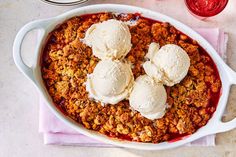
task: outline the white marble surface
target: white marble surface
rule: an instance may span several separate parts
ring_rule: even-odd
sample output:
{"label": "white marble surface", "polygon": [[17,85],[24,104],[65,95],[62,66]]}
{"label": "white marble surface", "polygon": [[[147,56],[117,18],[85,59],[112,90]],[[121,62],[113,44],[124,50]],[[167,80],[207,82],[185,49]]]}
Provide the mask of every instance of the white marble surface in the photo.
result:
{"label": "white marble surface", "polygon": [[[163,156],[167,157],[172,156],[178,156],[185,157],[190,156],[194,157],[201,156],[218,157],[222,156],[227,157],[232,157],[236,156],[236,129],[225,133],[217,134],[217,147],[183,147],[171,150],[157,151],[141,151],[128,149],[114,148],[95,148],[64,146],[48,146],[43,144],[42,136],[38,132],[38,97],[37,92],[33,85],[21,74],[15,66],[12,57],[12,43],[17,32],[23,25],[32,20],[54,16],[79,6],[67,7],[52,6],[44,3],[39,0],[0,0],[0,76],[0,157],[12,157],[16,156],[23,157],[30,156],[39,157],[43,156],[45,157],[54,156],[61,157],[74,155],[83,157],[86,156],[111,156],[115,157],[126,156],[134,157],[147,156]],[[173,17],[193,27],[220,27],[229,33],[228,56],[228,64],[236,71],[236,9],[236,0],[229,0],[229,3],[225,10],[219,15],[206,21],[200,21],[192,17],[187,11],[183,0],[156,0],[155,5],[145,7],[152,9]],[[228,104],[228,113],[225,119],[229,119],[236,116],[236,89],[232,88]],[[24,48],[25,57],[29,64],[32,57],[33,47],[32,43],[36,38],[35,34],[31,34],[25,41]],[[96,3],[112,3],[112,0],[90,0],[85,5]],[[119,2],[133,5],[138,4],[133,0],[120,0]]]}

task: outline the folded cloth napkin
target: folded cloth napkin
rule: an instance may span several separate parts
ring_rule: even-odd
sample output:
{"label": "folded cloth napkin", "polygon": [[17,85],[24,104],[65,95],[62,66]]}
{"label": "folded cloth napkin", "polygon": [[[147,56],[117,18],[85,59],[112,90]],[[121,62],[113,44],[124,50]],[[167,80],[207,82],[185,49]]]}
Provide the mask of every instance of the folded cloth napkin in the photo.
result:
{"label": "folded cloth napkin", "polygon": [[[98,141],[79,133],[68,126],[58,119],[49,109],[43,101],[44,100],[40,99],[39,123],[39,133],[43,133],[44,141],[45,144],[69,145],[89,146],[106,147],[114,147],[114,146]],[[226,48],[228,37],[226,33],[217,28],[196,28],[195,30],[211,43],[212,45],[223,59],[226,60]],[[188,144],[186,145],[189,146],[214,146],[215,144],[215,135],[211,135],[204,137]]]}

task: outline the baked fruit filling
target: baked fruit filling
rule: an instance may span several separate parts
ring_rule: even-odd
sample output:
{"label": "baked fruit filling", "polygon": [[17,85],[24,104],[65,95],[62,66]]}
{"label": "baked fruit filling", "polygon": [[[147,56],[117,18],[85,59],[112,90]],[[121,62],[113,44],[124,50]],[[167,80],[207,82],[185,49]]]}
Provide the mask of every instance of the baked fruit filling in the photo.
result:
{"label": "baked fruit filling", "polygon": [[[87,129],[93,130],[110,137],[134,141],[156,143],[172,140],[181,137],[192,134],[207,123],[216,109],[220,94],[221,86],[221,82],[217,68],[210,56],[207,53],[197,42],[179,31],[168,23],[164,23],[145,18],[138,14],[126,14],[98,13],[74,17],[66,21],[56,28],[51,32],[43,50],[42,61],[42,76],[47,89],[55,104],[62,112],[78,123],[83,125]],[[132,71],[134,79],[145,74],[143,64],[150,44],[154,42],[159,44],[161,47],[168,44],[174,44],[179,46],[186,51],[190,60],[190,66],[187,74],[182,81],[170,87],[164,86],[167,93],[167,106],[165,114],[162,118],[151,120],[146,118],[136,111],[132,110],[128,100],[123,100],[114,105],[107,104],[103,105],[99,102],[94,101],[90,99],[85,84],[87,80],[87,76],[93,73],[95,67],[100,59],[93,55],[91,48],[84,43],[85,33],[93,24],[109,20],[114,19],[130,23],[129,28],[132,47],[125,57],[132,65]]]}

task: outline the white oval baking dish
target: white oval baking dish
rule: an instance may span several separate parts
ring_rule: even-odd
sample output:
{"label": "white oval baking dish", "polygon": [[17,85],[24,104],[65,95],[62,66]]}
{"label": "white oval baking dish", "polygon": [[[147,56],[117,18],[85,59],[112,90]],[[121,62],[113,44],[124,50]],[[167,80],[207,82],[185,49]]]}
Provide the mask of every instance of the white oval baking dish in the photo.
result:
{"label": "white oval baking dish", "polygon": [[[79,132],[96,139],[104,142],[123,147],[146,150],[157,150],[173,148],[179,146],[180,146],[200,138],[204,136],[216,133],[223,132],[236,128],[236,118],[228,122],[222,122],[221,118],[227,103],[230,87],[232,84],[236,84],[236,73],[230,68],[224,62],[214,49],[204,38],[187,26],[178,21],[171,18],[165,15],[152,11],[142,8],[124,5],[108,4],[104,4],[100,5],[94,5],[78,8],[67,12],[55,17],[47,19],[33,21],[23,26],[16,36],[13,47],[13,57],[16,65],[21,72],[28,78],[32,81],[49,107],[55,115],[65,123]],[[216,64],[219,71],[222,83],[222,87],[221,96],[217,108],[212,117],[205,126],[201,128],[193,134],[178,141],[174,142],[164,142],[156,144],[150,143],[143,143],[119,140],[120,139],[114,139],[98,133],[94,131],[88,130],[81,125],[76,123],[61,113],[53,103],[52,100],[45,87],[41,75],[41,69],[40,60],[43,46],[49,33],[59,24],[68,19],[74,16],[93,13],[97,13],[98,12],[104,12],[127,13],[141,13],[142,16],[157,20],[157,21],[168,22],[174,26],[179,30],[186,34],[197,41],[209,54],[212,58]],[[25,35],[30,31],[35,29],[39,29],[40,31],[39,39],[36,46],[34,54],[34,64],[30,67],[26,65],[22,59],[21,54],[21,45],[23,41]]]}

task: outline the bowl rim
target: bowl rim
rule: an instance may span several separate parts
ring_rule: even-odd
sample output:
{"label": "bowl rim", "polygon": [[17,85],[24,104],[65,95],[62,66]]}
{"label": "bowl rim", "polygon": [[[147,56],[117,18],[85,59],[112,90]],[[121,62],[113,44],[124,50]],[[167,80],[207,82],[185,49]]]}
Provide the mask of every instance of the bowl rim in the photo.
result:
{"label": "bowl rim", "polygon": [[67,2],[63,3],[64,2],[58,2],[54,0],[41,0],[41,1],[46,3],[49,4],[60,6],[69,6],[81,4],[86,2],[89,0],[71,0],[71,2]]}
{"label": "bowl rim", "polygon": [[[207,135],[230,130],[236,127],[236,122],[234,127],[232,124],[222,125],[221,118],[226,105],[229,93],[230,86],[235,83],[236,83],[236,79],[233,78],[236,74],[229,68],[216,52],[212,46],[200,35],[189,27],[182,23],[172,18],[157,12],[142,8],[133,6],[116,4],[96,4],[74,9],[66,12],[60,15],[50,18],[42,20],[37,20],[29,23],[22,28],[17,35],[14,42],[13,47],[13,57],[16,64],[20,71],[34,83],[40,94],[44,99],[47,105],[56,116],[65,123],[79,132],[85,135],[104,142],[112,144],[117,146],[131,148],[135,149],[150,150],[157,150],[168,149],[180,146],[188,143]],[[86,129],[82,125],[75,122],[62,113],[53,103],[51,98],[47,91],[46,87],[45,87],[41,76],[41,72],[40,61],[41,57],[42,49],[49,33],[59,24],[72,17],[76,15],[79,16],[85,14],[97,13],[100,12],[107,12],[130,13],[139,13],[143,16],[163,22],[168,22],[176,28],[182,32],[198,42],[206,51],[210,55],[217,67],[222,83],[222,87],[220,99],[217,106],[216,110],[206,125],[197,130],[196,132],[186,137],[183,137],[181,140],[173,142],[168,141],[155,144],[153,143],[144,143],[140,142],[126,141],[118,139],[111,138],[94,131]],[[33,28],[38,28],[40,31],[40,33],[37,45],[35,51],[34,63],[32,67],[24,67],[22,59],[18,53],[19,44],[23,40],[23,36]]]}

